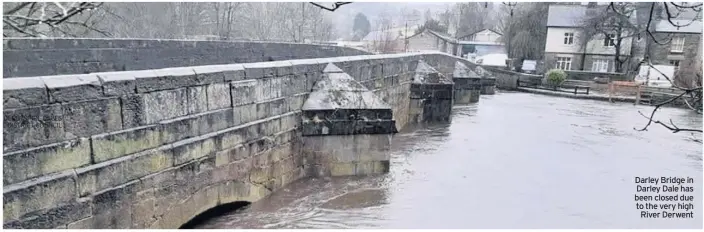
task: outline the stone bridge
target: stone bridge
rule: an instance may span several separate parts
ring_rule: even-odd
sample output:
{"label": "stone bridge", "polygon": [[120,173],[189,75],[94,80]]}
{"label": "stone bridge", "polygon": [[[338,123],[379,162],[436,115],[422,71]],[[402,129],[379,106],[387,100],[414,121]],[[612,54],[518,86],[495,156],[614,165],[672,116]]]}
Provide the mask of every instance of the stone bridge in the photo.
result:
{"label": "stone bridge", "polygon": [[[247,63],[227,58],[221,50],[216,58],[208,58],[209,53],[204,52],[204,62],[164,61],[150,69],[51,76],[35,76],[4,79],[4,139],[3,174],[4,228],[178,228],[196,216],[216,206],[240,202],[254,202],[298,179],[314,176],[367,175],[389,172],[388,150],[392,135],[409,123],[449,120],[452,104],[477,102],[479,93],[493,94],[495,84],[492,78],[482,77],[472,71],[477,65],[443,53],[420,53],[342,56],[323,58]],[[46,41],[9,41],[10,48],[52,49],[34,46]],[[51,69],[29,71],[29,64],[11,63],[17,67],[11,73],[62,73]],[[123,57],[109,62],[135,65],[139,63]],[[5,50],[4,61],[21,59]],[[218,65],[194,66],[208,61]],[[316,53],[303,53],[301,57],[307,58]],[[119,41],[125,44],[141,44],[133,41]],[[92,40],[85,40],[97,46],[103,45]],[[49,67],[52,60],[44,62],[43,67]],[[134,54],[144,54],[135,47]],[[289,58],[299,58],[294,52]]]}

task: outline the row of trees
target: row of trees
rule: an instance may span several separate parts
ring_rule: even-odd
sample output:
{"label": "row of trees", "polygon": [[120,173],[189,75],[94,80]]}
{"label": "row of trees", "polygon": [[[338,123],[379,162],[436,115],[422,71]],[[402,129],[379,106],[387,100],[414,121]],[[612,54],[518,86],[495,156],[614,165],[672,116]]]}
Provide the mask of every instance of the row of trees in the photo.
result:
{"label": "row of trees", "polygon": [[308,3],[291,3],[271,2],[265,3],[243,2],[169,2],[149,3],[145,2],[83,3],[55,3],[49,2],[27,3],[4,3],[3,34],[7,36],[60,37],[105,37],[182,39],[206,35],[226,39],[280,40],[297,42],[334,39],[334,27],[328,16],[330,12]]}

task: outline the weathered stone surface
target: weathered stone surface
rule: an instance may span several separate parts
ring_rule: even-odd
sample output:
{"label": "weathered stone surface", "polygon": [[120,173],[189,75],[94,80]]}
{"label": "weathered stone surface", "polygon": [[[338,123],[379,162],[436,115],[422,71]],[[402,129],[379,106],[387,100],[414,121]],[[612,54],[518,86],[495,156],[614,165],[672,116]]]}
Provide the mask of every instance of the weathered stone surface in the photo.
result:
{"label": "weathered stone surface", "polygon": [[257,89],[257,80],[247,80],[245,81],[239,81],[231,82],[231,94],[232,98],[233,106],[238,106],[248,104],[255,103],[257,99],[256,93]]}
{"label": "weathered stone surface", "polygon": [[60,205],[74,200],[77,195],[75,181],[73,178],[73,169],[55,174],[43,176],[33,180],[3,187],[3,221],[6,222],[19,219],[24,215],[37,211],[54,208]]}
{"label": "weathered stone surface", "polygon": [[148,93],[141,96],[143,103],[143,107],[141,111],[144,116],[144,120],[146,124],[150,124],[165,120],[183,116],[188,114],[187,91],[184,87],[180,89],[168,90]]}
{"label": "weathered stone surface", "polygon": [[3,79],[3,100],[4,98],[3,106],[5,109],[39,105],[48,103],[49,99],[46,85],[40,77],[29,77],[25,78],[15,78]]}
{"label": "weathered stone surface", "polygon": [[195,114],[203,112],[207,110],[208,104],[207,90],[205,86],[198,86],[196,87],[188,87],[187,90],[188,97],[186,101],[188,105],[188,114]]}
{"label": "weathered stone surface", "polygon": [[89,139],[78,139],[70,141],[52,144],[21,151],[3,154],[3,185],[7,185],[12,184],[32,178],[52,173],[82,166],[89,164],[91,161],[90,153],[91,145]]}
{"label": "weathered stone surface", "polygon": [[174,165],[178,165],[186,163],[196,159],[210,155],[216,151],[217,149],[214,138],[207,136],[199,136],[174,143],[172,150],[174,158]]}
{"label": "weathered stone surface", "polygon": [[66,224],[91,216],[91,206],[89,202],[83,201],[81,202],[72,202],[58,206],[58,207],[31,213],[25,216],[18,224],[20,228],[27,229],[57,228],[65,229]]}
{"label": "weathered stone surface", "polygon": [[[174,89],[182,87],[193,86],[199,84],[195,71],[191,68],[167,68],[163,69],[154,70],[154,76],[136,76],[136,89],[138,93],[150,92],[155,91]],[[162,92],[166,91],[159,91]]]}
{"label": "weathered stone surface", "polygon": [[134,194],[136,186],[138,182],[134,182],[123,185],[97,193],[94,195],[92,203],[93,203],[92,214],[93,216],[91,228],[106,228],[119,229],[130,228],[132,224],[131,206],[130,202],[134,201]]}
{"label": "weathered stone surface", "polygon": [[62,114],[66,133],[69,137],[78,136],[84,137],[97,134],[114,131],[122,129],[122,120],[120,99],[116,98],[107,98],[101,99],[68,103],[62,105],[63,110]]}
{"label": "weathered stone surface", "polygon": [[96,74],[79,74],[77,75],[49,76],[41,77],[48,90],[50,102],[66,102],[98,98],[102,96],[102,90],[101,83]]}
{"label": "weathered stone surface", "polygon": [[136,93],[136,78],[141,78],[157,76],[153,70],[142,70],[140,71],[118,72],[114,72],[98,73],[96,74],[99,78],[102,83],[103,89],[103,94],[107,96],[118,96],[132,94]]}
{"label": "weathered stone surface", "polygon": [[134,128],[131,128],[126,130],[92,136],[91,138],[92,146],[93,162],[98,163],[123,156],[146,150],[151,148],[155,148],[161,145],[161,137],[157,126],[153,125]]}
{"label": "weathered stone surface", "polygon": [[218,83],[212,84],[207,86],[207,110],[214,110],[226,108],[232,106],[232,99],[230,93],[230,84],[226,83]]}
{"label": "weathered stone surface", "polygon": [[125,156],[82,168],[76,169],[78,180],[77,185],[80,196],[84,196],[127,183],[145,176],[171,167],[173,163],[170,147],[159,147],[161,148],[152,149],[126,156]]}
{"label": "weathered stone surface", "polygon": [[3,145],[4,152],[10,152],[39,146],[73,138],[65,135],[64,126],[63,114],[61,105],[56,104],[6,110],[3,111]]}

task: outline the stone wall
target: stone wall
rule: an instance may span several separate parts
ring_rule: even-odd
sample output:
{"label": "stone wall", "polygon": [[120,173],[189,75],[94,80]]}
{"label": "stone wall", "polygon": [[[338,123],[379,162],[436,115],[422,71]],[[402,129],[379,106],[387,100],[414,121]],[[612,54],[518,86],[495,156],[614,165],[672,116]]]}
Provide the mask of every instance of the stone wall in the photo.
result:
{"label": "stone wall", "polygon": [[564,71],[567,75],[567,79],[575,80],[590,81],[594,80],[595,77],[603,78],[607,78],[612,81],[625,81],[632,80],[626,75],[622,73],[608,73],[598,72],[582,71],[578,71],[572,70],[570,71]]}
{"label": "stone wall", "polygon": [[451,71],[458,58],[439,53],[417,53],[410,54],[358,56],[256,63],[171,68],[151,70],[3,79],[4,107],[3,174],[4,228],[177,228],[198,214],[218,205],[240,201],[253,202],[306,175],[307,161],[300,151],[301,106],[327,63],[333,63],[355,78],[391,106],[398,130],[408,122],[409,87],[415,64],[421,59],[437,65],[438,70]]}
{"label": "stone wall", "polygon": [[325,45],[263,42],[209,41],[179,40],[130,39],[43,39],[5,38],[3,52],[3,78],[71,74],[82,74],[96,72],[138,70],[204,65],[244,63],[344,56],[365,55],[369,53],[351,48]]}

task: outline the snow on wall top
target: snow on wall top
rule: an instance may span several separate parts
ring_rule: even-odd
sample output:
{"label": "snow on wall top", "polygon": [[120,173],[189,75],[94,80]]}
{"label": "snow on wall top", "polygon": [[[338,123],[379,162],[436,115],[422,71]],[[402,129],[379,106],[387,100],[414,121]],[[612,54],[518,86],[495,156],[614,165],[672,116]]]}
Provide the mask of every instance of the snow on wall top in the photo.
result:
{"label": "snow on wall top", "polygon": [[323,76],[321,80],[316,83],[312,91],[301,108],[304,110],[319,110],[342,109],[392,109],[389,105],[383,101],[371,91],[356,81],[349,75],[345,73],[338,67],[331,63],[326,66],[323,72]]}
{"label": "snow on wall top", "polygon": [[455,66],[455,68],[453,72],[453,78],[480,78],[480,76],[476,73],[470,69],[460,61],[456,61]]}
{"label": "snow on wall top", "polygon": [[453,83],[448,80],[440,73],[434,68],[422,60],[419,60],[417,65],[413,79],[413,83],[419,84],[428,83]]}

